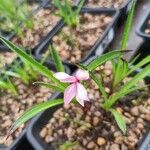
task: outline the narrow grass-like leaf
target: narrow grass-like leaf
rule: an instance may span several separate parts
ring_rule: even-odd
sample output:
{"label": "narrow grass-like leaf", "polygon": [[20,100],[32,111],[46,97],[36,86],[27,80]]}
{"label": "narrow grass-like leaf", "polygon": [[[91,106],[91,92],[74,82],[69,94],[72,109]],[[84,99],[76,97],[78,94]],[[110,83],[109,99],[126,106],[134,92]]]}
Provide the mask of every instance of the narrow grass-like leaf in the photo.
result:
{"label": "narrow grass-like leaf", "polygon": [[125,120],[121,114],[114,109],[110,109],[110,111],[113,115],[115,119],[118,126],[125,135],[126,133],[126,125]]}
{"label": "narrow grass-like leaf", "polygon": [[142,61],[141,61],[135,65],[133,65],[133,67],[128,71],[127,75],[129,75],[133,72],[139,68],[140,68],[145,65],[149,63],[150,63],[150,56],[145,57]]}
{"label": "narrow grass-like leaf", "polygon": [[113,68],[115,67],[115,70],[113,70],[113,78],[114,76],[113,85],[114,89],[117,85],[118,84],[127,76],[128,68],[129,70],[128,66],[128,62],[125,60],[121,58],[120,57],[117,63],[118,64],[114,63],[111,64],[116,66],[112,66],[114,67]]}
{"label": "narrow grass-like leaf", "polygon": [[121,53],[122,55],[122,51],[117,51],[119,50],[115,51],[112,51],[107,53],[100,56],[96,56],[98,57],[96,58],[86,66],[88,70],[89,71],[93,71],[95,69],[99,66],[108,61],[116,58],[120,56]]}
{"label": "narrow grass-like leaf", "polygon": [[130,93],[139,88],[140,87],[135,87],[138,82],[150,74],[150,65],[147,66],[140,72],[136,75],[122,87],[119,91],[108,100],[106,102],[104,105],[105,107],[110,108],[122,97]]}
{"label": "narrow grass-like leaf", "polygon": [[60,85],[60,88],[64,89],[66,86],[66,84],[62,83],[54,77],[52,72],[46,67],[44,66],[40,63],[34,59],[24,51],[16,46],[12,43],[6,39],[4,37],[0,36],[0,40],[5,43],[8,47],[9,48],[13,51],[18,54],[18,56],[26,60],[27,61],[33,66],[43,75],[47,77],[52,81],[55,82],[59,87]]}
{"label": "narrow grass-like leaf", "polygon": [[128,17],[126,22],[125,27],[123,34],[123,37],[121,45],[121,49],[124,50],[126,49],[129,36],[129,32],[130,32],[133,21],[133,17],[135,9],[136,1],[134,0],[132,0],[132,5],[130,11],[129,9]]}
{"label": "narrow grass-like leaf", "polygon": [[99,88],[100,92],[101,93],[103,98],[104,98],[105,102],[107,99],[107,94],[106,94],[104,86],[103,86],[101,81],[99,81],[95,75],[93,74],[95,73],[90,72],[90,74],[89,72],[90,76],[95,82]]}
{"label": "narrow grass-like leaf", "polygon": [[63,104],[64,100],[63,102],[63,99],[54,99],[52,100],[38,104],[29,109],[21,115],[21,117],[16,120],[10,130],[7,136],[8,136],[16,130],[19,126],[23,124],[36,115],[41,112],[47,109],[58,105]]}
{"label": "narrow grass-like leaf", "polygon": [[5,73],[4,71],[5,75],[11,76],[12,77],[21,78],[21,75],[12,71],[5,71]]}
{"label": "narrow grass-like leaf", "polygon": [[55,63],[56,68],[58,72],[64,72],[64,67],[62,63],[62,61],[57,51],[54,47],[55,46],[52,46],[50,47],[51,55]]}
{"label": "narrow grass-like leaf", "polygon": [[139,54],[133,58],[129,63],[131,64],[129,65],[134,65],[134,64],[138,59],[140,56],[140,54]]}
{"label": "narrow grass-like leaf", "polygon": [[63,92],[63,90],[57,86],[53,85],[50,83],[37,81],[37,82],[32,83],[35,85],[36,85],[36,84],[47,87],[54,90],[59,92]]}

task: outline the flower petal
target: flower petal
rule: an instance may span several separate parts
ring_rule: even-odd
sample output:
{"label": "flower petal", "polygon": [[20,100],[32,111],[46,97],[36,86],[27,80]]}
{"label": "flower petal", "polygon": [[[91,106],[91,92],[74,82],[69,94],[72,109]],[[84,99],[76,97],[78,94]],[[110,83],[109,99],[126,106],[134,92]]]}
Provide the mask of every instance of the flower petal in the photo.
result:
{"label": "flower petal", "polygon": [[80,99],[77,95],[76,97],[76,99],[84,108],[84,100]]}
{"label": "flower petal", "polygon": [[64,93],[64,102],[65,104],[69,104],[74,97],[76,96],[77,88],[76,84],[72,84],[68,87],[67,88]]}
{"label": "flower petal", "polygon": [[85,89],[83,85],[79,83],[77,83],[77,92],[76,97],[79,103],[83,106],[84,106],[84,101],[89,101],[89,100],[86,89]]}
{"label": "flower petal", "polygon": [[63,72],[57,72],[59,73],[55,73],[54,76],[56,78],[62,82],[67,83],[72,83],[77,81],[77,79],[73,76],[71,76]]}
{"label": "flower petal", "polygon": [[83,70],[79,69],[76,73],[76,78],[79,80],[88,80],[89,79],[89,75],[88,71]]}

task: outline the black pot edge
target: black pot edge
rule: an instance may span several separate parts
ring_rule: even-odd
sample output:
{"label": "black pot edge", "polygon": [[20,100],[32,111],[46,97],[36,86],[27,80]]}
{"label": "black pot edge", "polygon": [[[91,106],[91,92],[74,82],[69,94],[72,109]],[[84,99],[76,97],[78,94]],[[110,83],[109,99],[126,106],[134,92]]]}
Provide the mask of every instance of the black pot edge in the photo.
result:
{"label": "black pot edge", "polygon": [[148,130],[147,131],[144,138],[142,140],[138,148],[138,150],[150,150],[150,129]]}
{"label": "black pot edge", "polygon": [[144,17],[136,30],[136,33],[140,36],[145,40],[147,41],[148,39],[150,42],[150,35],[144,33],[143,30],[144,28],[145,30],[145,26],[147,22],[148,18],[150,18],[150,11],[148,11]]}
{"label": "black pot edge", "polygon": [[24,140],[26,131],[26,129],[24,130],[23,131],[19,136],[9,147],[1,146],[0,145],[0,150],[14,150],[17,148],[15,147],[19,147],[17,146],[21,144],[20,143]]}
{"label": "black pot edge", "polygon": [[[54,112],[56,110],[61,106],[63,105],[59,105],[59,106],[54,107],[56,108],[49,109],[41,113],[33,119],[31,124],[27,129],[27,135],[26,135],[28,140],[32,146],[33,146],[35,150],[56,150],[53,147],[47,144],[45,144],[45,143],[42,139],[37,132],[37,127],[40,130],[42,126],[46,124],[50,118],[50,117]],[[148,133],[145,133],[143,137],[139,142],[138,144],[138,148],[135,150],[149,150],[150,146],[150,129],[147,129]],[[62,98],[62,94],[58,93],[54,94],[56,95],[53,95],[52,99],[58,98]],[[150,83],[150,76],[148,76],[148,79]],[[46,120],[43,119],[47,118],[46,119],[48,120]],[[42,119],[44,121],[42,123]],[[46,116],[50,115],[49,116],[49,117]]]}
{"label": "black pot edge", "polygon": [[[89,52],[80,62],[80,63],[84,63],[86,61],[93,55],[99,55],[103,53],[106,50],[113,40],[115,36],[115,35],[117,20],[119,16],[119,11],[117,11],[114,9],[110,9],[92,8],[85,8],[83,7],[81,11],[82,12],[96,12],[94,11],[103,12],[114,13],[113,20],[108,26],[105,30],[102,36],[103,37],[98,38],[96,42]],[[57,27],[56,26],[53,32],[49,33],[47,37],[46,37],[44,42],[35,50],[35,56],[40,59],[41,59],[41,51],[47,47],[51,41],[51,40],[55,34],[56,35],[65,25],[66,24],[62,21],[61,20]],[[74,71],[76,67],[72,64],[66,61],[63,61],[64,64],[69,66],[71,70],[71,68],[73,68],[72,70]],[[98,50],[99,48],[100,50],[100,51]],[[51,61],[53,60],[48,60]]]}
{"label": "black pot edge", "polygon": [[[18,146],[19,145],[23,142],[27,131],[26,131],[31,122],[28,123],[28,124],[22,132],[16,139],[17,140],[13,140],[15,141],[8,147],[4,146],[5,145],[0,145],[0,150],[16,150],[16,149]],[[55,64],[54,64],[50,62],[46,61],[44,62],[46,67],[47,65],[49,69],[50,66],[51,70],[56,70]],[[65,70],[65,72],[69,74],[71,73],[70,69],[65,65],[64,64]],[[12,62],[13,65],[16,61],[20,61],[20,58],[18,57]],[[6,69],[9,70],[10,69],[9,66],[10,65],[6,66]],[[34,57],[38,62],[39,60],[39,59]],[[57,94],[52,94],[55,95]],[[51,97],[50,98],[51,100]]]}
{"label": "black pot edge", "polygon": [[[121,26],[125,20],[125,19],[127,16],[128,12],[131,7],[131,5],[132,1],[130,0],[126,0],[121,7],[117,9],[118,8],[112,8],[119,11],[120,12],[119,17],[117,24],[119,26]],[[96,7],[99,8],[104,8],[102,7]],[[85,6],[83,7],[87,7],[89,6]],[[85,4],[86,2],[86,0],[85,0]],[[95,8],[94,6],[93,8]]]}
{"label": "black pot edge", "polygon": [[[52,0],[50,1],[51,0],[47,0],[44,6],[42,7],[47,8],[51,7],[49,6],[55,6],[52,4],[51,3]],[[74,4],[71,6],[78,6],[80,2],[80,0],[75,0]]]}

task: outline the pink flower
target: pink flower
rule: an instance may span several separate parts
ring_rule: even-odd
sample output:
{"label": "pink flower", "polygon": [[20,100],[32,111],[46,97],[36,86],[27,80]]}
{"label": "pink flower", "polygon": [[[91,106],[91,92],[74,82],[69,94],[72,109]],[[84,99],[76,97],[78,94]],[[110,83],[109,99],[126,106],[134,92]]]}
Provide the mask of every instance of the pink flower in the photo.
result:
{"label": "pink flower", "polygon": [[82,70],[78,70],[74,76],[71,76],[63,72],[59,72],[54,75],[56,78],[62,82],[67,83],[71,83],[71,85],[67,87],[64,93],[64,102],[65,104],[69,104],[74,97],[75,97],[78,102],[83,106],[84,106],[84,101],[89,101],[89,100],[86,89],[85,90],[84,86],[79,82],[83,80],[88,80],[89,78],[89,73],[86,71]]}

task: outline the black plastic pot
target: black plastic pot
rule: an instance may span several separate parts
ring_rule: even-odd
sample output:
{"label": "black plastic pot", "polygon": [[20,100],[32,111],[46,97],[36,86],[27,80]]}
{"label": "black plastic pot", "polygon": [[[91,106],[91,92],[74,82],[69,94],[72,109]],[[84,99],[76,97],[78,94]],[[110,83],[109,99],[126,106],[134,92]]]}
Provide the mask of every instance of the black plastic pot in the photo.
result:
{"label": "black plastic pot", "polygon": [[[62,105],[61,105],[48,109],[45,111],[41,113],[36,117],[33,119],[30,125],[27,130],[28,130],[27,133],[27,138],[30,143],[31,143],[35,150],[55,150],[55,149],[52,145],[48,144],[42,140],[42,139],[39,134],[43,126],[46,125],[53,115],[53,114],[57,109],[61,108]],[[139,148],[138,146],[137,150],[150,150],[149,147],[150,149],[150,127],[149,129],[142,140],[139,143]],[[51,98],[53,99],[58,98],[62,98],[63,96],[64,95],[58,93],[56,94]],[[150,84],[150,77],[147,77],[147,78],[149,81]]]}
{"label": "black plastic pot", "polygon": [[150,150],[150,130],[148,130],[146,135],[141,143],[141,144],[138,149],[139,150]]}
{"label": "black plastic pot", "polygon": [[[11,145],[12,146],[7,147],[1,144],[0,146],[0,150],[31,150],[33,149],[31,144],[30,144],[26,138],[27,128],[27,127],[32,125],[30,125],[30,121],[27,126],[23,131],[18,137]],[[56,71],[56,69],[55,65],[49,62],[45,61],[44,64],[46,66],[51,70]],[[70,70],[67,66],[63,66],[65,67],[65,72],[69,74],[70,74]],[[15,64],[16,61],[21,63],[20,60],[20,58],[16,58],[12,63],[13,64]],[[10,67],[8,66],[5,68],[8,70],[10,70]],[[38,61],[41,61],[37,59],[35,59]]]}
{"label": "black plastic pot", "polygon": [[[81,11],[81,13],[88,13],[97,14],[101,14],[103,13],[107,15],[111,15],[113,18],[112,22],[108,25],[102,36],[103,37],[99,37],[93,46],[89,51],[87,55],[79,62],[82,63],[86,62],[89,58],[89,57],[97,55],[101,55],[108,47],[111,43],[115,36],[116,23],[118,18],[119,12],[111,9],[102,9],[96,8],[98,9],[86,8],[82,8]],[[52,38],[61,31],[61,30],[65,25],[66,24],[62,21],[52,32],[48,34],[44,41],[35,51],[35,53],[36,57],[41,59],[42,58],[42,54],[46,51],[48,47],[52,42]],[[63,61],[63,63],[69,66],[73,71],[75,68],[75,66],[67,61]],[[51,61],[50,59],[49,61]]]}
{"label": "black plastic pot", "polygon": [[[55,111],[63,105],[58,105],[60,106],[52,107],[51,109],[47,109],[47,110],[39,114],[39,115],[32,119],[30,126],[28,126],[27,137],[28,140],[32,145],[35,150],[55,150],[52,146],[45,143],[41,138],[39,134],[39,133],[42,128],[48,121],[52,116]],[[61,94],[57,93],[55,94],[50,98],[52,99],[61,98],[64,96]]]}
{"label": "black plastic pot", "polygon": [[24,141],[25,135],[26,130],[24,130],[20,135],[9,148],[2,145],[0,145],[0,150],[16,150],[16,149],[20,144],[21,143]]}
{"label": "black plastic pot", "polygon": [[[52,2],[52,0],[45,0],[46,2],[44,6],[44,8],[49,8],[50,6],[54,6]],[[78,6],[78,5],[80,2],[80,0],[73,0],[75,1],[73,5],[74,6]]]}
{"label": "black plastic pot", "polygon": [[[147,44],[150,42],[150,34],[146,34],[144,31],[148,26],[148,22],[150,19],[150,10],[144,17],[140,24],[139,25],[138,29],[137,30],[137,34],[143,38]],[[149,25],[149,30],[150,28],[150,23]]]}
{"label": "black plastic pot", "polygon": [[[133,1],[129,0],[125,0],[125,1],[120,8],[118,8],[118,9],[120,12],[118,22],[118,26],[122,25],[125,20],[125,19],[127,16],[128,12],[131,7],[131,2]],[[87,1],[88,0],[85,0],[85,5]],[[113,9],[117,9],[117,8],[111,8]],[[91,6],[87,6],[85,7],[89,7]],[[99,7],[98,5],[97,7]]]}

